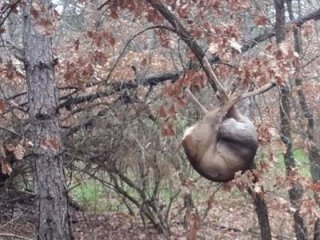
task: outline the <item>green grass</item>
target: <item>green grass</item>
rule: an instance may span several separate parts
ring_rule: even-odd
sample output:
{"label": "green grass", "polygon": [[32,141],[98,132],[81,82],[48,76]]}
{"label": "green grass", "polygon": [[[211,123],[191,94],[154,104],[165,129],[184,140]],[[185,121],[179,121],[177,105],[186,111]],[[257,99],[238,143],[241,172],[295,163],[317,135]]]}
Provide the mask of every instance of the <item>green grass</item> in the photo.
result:
{"label": "green grass", "polygon": [[76,187],[72,190],[72,194],[75,201],[80,204],[80,206],[85,208],[85,209],[97,211],[101,210],[102,207],[103,209],[103,203],[102,201],[105,195],[105,190],[101,183],[99,181],[91,180],[90,179],[85,181],[80,185]]}
{"label": "green grass", "polygon": [[[296,165],[297,167],[302,176],[309,177],[310,177],[309,160],[307,154],[301,149],[297,149],[293,152]],[[283,154],[282,153],[278,153],[277,156],[278,161],[277,166],[278,167],[282,170],[284,170],[285,169],[284,162]]]}
{"label": "green grass", "polygon": [[[126,208],[124,203],[121,199],[118,194],[111,189],[102,184],[100,181],[92,179],[86,179],[79,185],[72,189],[71,193],[74,201],[78,203],[81,207],[89,211],[97,212],[110,211],[114,211],[125,210]],[[128,191],[128,193],[136,198],[136,191],[128,187],[124,187],[124,191]]]}
{"label": "green grass", "polygon": [[[100,212],[105,211],[112,211],[125,210],[126,208],[119,195],[109,188],[105,186],[99,181],[91,179],[86,179],[78,186],[72,189],[72,198],[82,207],[90,211]],[[310,177],[309,162],[307,154],[301,149],[294,150],[294,158],[299,171],[304,177]],[[173,194],[178,190],[174,183],[178,179],[170,179],[172,180],[162,182],[159,192],[159,197],[167,204],[168,204]],[[203,201],[203,195],[206,188],[208,192],[217,188],[217,184],[210,185],[206,182],[199,181],[198,184],[199,188],[193,189],[193,197],[195,201]],[[282,153],[277,153],[277,161],[267,174],[274,177],[285,174],[285,167]],[[128,192],[132,197],[139,199],[136,191],[127,186],[124,186],[124,190]],[[234,196],[242,197],[243,193],[239,191],[232,190],[233,198]],[[222,190],[217,197],[222,199],[226,197],[224,192]],[[269,187],[273,187],[273,182],[271,182]],[[149,192],[153,192],[151,188]],[[179,197],[175,200],[175,201],[179,200]],[[197,178],[197,175],[192,177]],[[207,187],[203,188],[202,185]],[[267,186],[268,182],[266,182]]]}

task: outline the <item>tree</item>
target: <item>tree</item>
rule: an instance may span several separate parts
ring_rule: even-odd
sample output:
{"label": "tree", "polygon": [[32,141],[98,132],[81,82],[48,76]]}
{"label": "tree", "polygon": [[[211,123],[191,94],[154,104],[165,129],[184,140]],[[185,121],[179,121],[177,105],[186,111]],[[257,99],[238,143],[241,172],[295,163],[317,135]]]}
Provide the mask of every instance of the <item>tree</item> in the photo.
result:
{"label": "tree", "polygon": [[[320,175],[319,160],[320,159],[319,150],[316,143],[315,134],[315,123],[314,114],[309,105],[304,88],[303,79],[299,76],[301,72],[301,67],[299,63],[296,63],[295,68],[296,66],[296,72],[297,76],[295,79],[295,84],[298,88],[297,91],[299,102],[302,112],[303,116],[307,121],[307,132],[306,136],[308,140],[312,143],[308,152],[309,159],[310,163],[310,171],[313,183],[317,183],[320,179]],[[301,29],[295,28],[293,31],[294,43],[295,51],[301,56],[303,53],[302,38],[301,33]],[[286,0],[287,7],[289,15],[290,20],[294,22],[295,18],[293,11],[292,0]],[[320,219],[318,218],[315,223],[314,238],[316,240],[320,240]],[[317,203],[319,198],[317,191],[315,191],[314,196]],[[299,0],[298,3],[299,9],[301,9],[301,3]],[[299,11],[299,17],[301,14]]]}
{"label": "tree", "polygon": [[[319,192],[319,159],[317,119],[319,114],[318,93],[320,89],[318,68],[320,51],[315,29],[319,27],[320,11],[318,1],[267,0],[220,1],[216,0],[188,1],[158,0],[52,1],[0,0],[0,150],[0,211],[14,215],[15,201],[22,205],[24,197],[37,200],[36,209],[39,214],[38,238],[72,239],[68,221],[68,197],[85,209],[90,209],[90,219],[100,226],[106,215],[116,216],[115,210],[134,216],[135,221],[123,225],[142,224],[158,234],[195,238],[199,233],[208,238],[226,238],[237,233],[240,238],[256,237],[260,229],[261,239],[306,237],[311,225],[319,225],[316,193]],[[184,94],[184,88],[190,88],[208,109],[229,98],[219,87],[244,94],[271,83],[277,83],[280,96],[275,88],[238,105],[254,123],[259,133],[260,148],[256,158],[257,168],[240,176],[223,188],[202,179],[190,168],[181,149],[180,143],[184,129],[200,119],[201,115]],[[94,201],[87,200],[85,194],[87,185],[97,190]],[[104,236],[88,229],[93,238],[107,238],[114,233],[104,229]],[[29,151],[22,143],[27,135],[35,146]],[[75,224],[75,236],[84,232],[79,219]],[[308,170],[308,162],[300,159],[297,150],[305,156],[309,155],[311,179]],[[7,220],[5,214],[0,216],[0,225]],[[70,214],[78,220],[78,214],[72,210]],[[27,51],[20,51],[22,42]],[[135,239],[139,232],[134,233],[130,238]],[[212,88],[219,91],[218,98]],[[22,29],[25,41],[21,41]],[[315,240],[319,236],[315,229]],[[23,20],[26,27],[20,27]],[[285,13],[287,4],[288,18]]]}
{"label": "tree", "polygon": [[69,215],[68,210],[68,200],[63,169],[63,145],[61,139],[61,132],[58,114],[58,93],[55,81],[55,61],[53,57],[52,46],[52,37],[51,33],[43,31],[43,24],[47,23],[54,17],[54,13],[50,5],[51,1],[36,1],[30,0],[25,2],[24,9],[23,40],[25,56],[24,63],[28,88],[29,115],[30,129],[29,135],[33,145],[33,157],[35,169],[35,189],[37,204],[38,215],[37,230],[37,239],[64,240],[72,239],[72,235]]}
{"label": "tree", "polygon": [[[291,121],[291,114],[292,110],[290,102],[291,102],[291,92],[290,87],[288,83],[280,88],[280,130],[281,138],[282,142],[286,145],[286,149],[284,155],[284,161],[286,168],[286,172],[288,176],[294,174],[294,170],[296,166],[293,153],[293,143]],[[298,240],[308,239],[308,232],[303,218],[300,213],[300,202],[304,192],[303,187],[299,182],[296,182],[289,191],[289,197],[292,204],[296,210],[294,214],[295,228],[296,236]],[[285,39],[285,1],[283,0],[274,0],[274,4],[276,13],[276,21],[275,28],[276,40],[277,44],[281,44]]]}

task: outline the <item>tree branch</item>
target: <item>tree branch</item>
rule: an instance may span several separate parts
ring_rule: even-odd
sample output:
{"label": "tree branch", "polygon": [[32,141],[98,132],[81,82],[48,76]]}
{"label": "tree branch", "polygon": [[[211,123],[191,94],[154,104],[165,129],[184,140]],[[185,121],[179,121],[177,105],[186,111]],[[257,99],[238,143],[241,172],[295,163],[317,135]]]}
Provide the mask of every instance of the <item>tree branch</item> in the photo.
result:
{"label": "tree branch", "polygon": [[127,48],[135,38],[136,38],[140,35],[146,32],[147,31],[155,29],[166,29],[166,30],[174,32],[174,28],[173,30],[171,27],[159,25],[155,25],[157,26],[152,26],[145,29],[137,33],[129,39],[122,50],[120,54],[111,68],[105,80],[103,81],[108,82],[114,70],[118,64],[120,60],[124,54]]}
{"label": "tree branch", "polygon": [[300,26],[306,22],[310,20],[316,20],[314,21],[320,20],[320,8],[306,15],[302,16],[295,20],[294,20],[290,23],[288,24],[298,24],[296,25]]}
{"label": "tree branch", "polygon": [[[114,94],[114,92],[122,90],[126,88],[131,89],[139,87],[139,85],[146,86],[155,86],[160,83],[167,81],[175,82],[183,72],[183,71],[177,73],[171,72],[165,73],[148,77],[138,83],[137,82],[131,83],[122,82],[114,84],[111,91],[100,92],[84,96],[77,97],[67,96],[69,97],[64,96],[59,100],[67,99],[67,100],[59,104],[59,109],[65,107],[69,107],[72,105],[95,100],[101,97],[106,97]],[[188,45],[193,47],[196,55],[198,59],[204,56],[204,52],[190,35],[190,34],[179,21],[176,17],[172,17],[170,23],[173,24],[183,32],[176,32],[183,40],[188,42]],[[258,44],[270,38],[275,36],[274,29],[269,29],[262,34],[249,41],[242,46],[242,52],[245,52],[254,47]],[[295,20],[287,24],[296,24],[300,26],[306,22],[310,20],[320,20],[320,8]],[[206,58],[201,61],[201,63],[204,67],[206,73],[212,78],[216,81],[218,80],[211,68],[210,61]],[[167,30],[174,31],[170,28],[165,26],[156,26],[153,28],[148,28],[134,35],[129,41],[126,46],[134,39],[139,35],[148,30],[158,28],[166,28]],[[27,94],[24,92],[17,95],[11,97],[8,99],[13,99],[22,95]],[[222,88],[222,86],[218,86],[217,88],[213,86],[215,92],[218,88]],[[126,47],[123,48],[122,52],[125,52]],[[170,11],[169,10],[165,11],[166,13]],[[152,0],[148,0],[149,3]],[[122,54],[120,54],[121,59]]]}
{"label": "tree branch", "polygon": [[22,236],[10,233],[0,233],[0,236],[7,238],[12,238],[26,240],[31,240],[33,239]]}
{"label": "tree branch", "polygon": [[[21,0],[17,0],[9,4],[3,6],[4,8],[5,9],[1,9],[0,22],[0,27],[2,27],[2,26],[7,18],[8,18],[12,11],[16,8],[18,4]],[[2,15],[4,15],[6,11],[8,11],[4,17],[2,18],[1,14]]]}
{"label": "tree branch", "polygon": [[171,80],[173,83],[178,80],[182,72],[174,73],[172,73],[168,72],[170,73],[166,73],[159,75],[154,75],[139,81],[140,82],[134,81],[135,82],[125,81],[126,80],[119,82],[106,85],[111,87],[111,89],[106,90],[83,96],[77,97],[71,97],[73,96],[68,97],[66,101],[63,102],[58,105],[58,109],[64,108],[64,107],[68,108],[72,106],[72,105],[79,104],[85,102],[89,102],[97,99],[103,97],[107,97],[112,95],[125,89],[134,89],[139,87],[140,86],[147,86],[152,87],[164,82],[167,81]]}
{"label": "tree branch", "polygon": [[175,31],[182,40],[187,44],[202,66],[208,78],[209,82],[215,91],[215,92],[219,93],[219,98],[222,103],[224,103],[229,99],[223,87],[219,81],[212,68],[204,52],[195,40],[190,33],[183,25],[180,21],[161,1],[157,0],[147,0],[153,8],[158,10],[167,21],[171,24]]}
{"label": "tree branch", "polygon": [[[275,36],[275,29],[273,28],[271,29],[265,30],[265,32],[251,40],[248,41],[242,45],[241,52],[245,52],[256,46],[256,45],[265,41]],[[305,23],[310,20],[320,20],[320,9],[318,9],[301,17],[300,17],[297,19],[287,23],[286,26],[294,25],[295,24],[300,27]]]}

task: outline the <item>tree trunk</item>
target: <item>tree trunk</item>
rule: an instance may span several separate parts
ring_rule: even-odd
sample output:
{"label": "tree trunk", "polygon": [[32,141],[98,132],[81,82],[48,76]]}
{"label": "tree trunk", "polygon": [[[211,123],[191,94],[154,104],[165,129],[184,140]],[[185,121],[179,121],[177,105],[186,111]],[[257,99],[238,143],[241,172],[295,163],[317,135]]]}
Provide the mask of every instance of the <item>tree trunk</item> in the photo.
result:
{"label": "tree trunk", "polygon": [[[268,210],[267,205],[265,201],[264,196],[257,193],[250,188],[248,188],[248,191],[254,201],[255,209],[258,219],[260,230],[260,232],[261,240],[270,240],[272,239],[270,223],[269,218]],[[253,167],[256,168],[256,166]]]}
{"label": "tree trunk", "polygon": [[[284,85],[286,86],[281,87],[280,92],[280,133],[282,142],[286,145],[286,151],[284,155],[284,161],[286,168],[286,174],[290,176],[292,169],[296,167],[296,166],[293,154],[293,149],[291,131],[291,125],[290,121],[291,107],[290,102],[291,92],[289,84]],[[294,214],[294,219],[296,238],[299,240],[308,239],[308,232],[303,219],[300,214],[300,201],[302,197],[304,192],[303,188],[299,183],[295,183],[293,187],[289,191],[289,196],[291,203],[296,210]],[[276,13],[276,20],[275,27],[276,37],[276,41],[279,45],[285,38],[285,0],[274,0],[274,2]]]}
{"label": "tree trunk", "polygon": [[49,1],[42,0],[38,1],[26,0],[24,7],[24,16],[23,41],[25,53],[25,66],[28,89],[29,116],[30,126],[30,138],[34,145],[33,151],[35,170],[35,190],[37,202],[38,219],[37,228],[37,239],[64,240],[72,239],[71,225],[68,213],[68,202],[62,163],[63,159],[62,154],[62,147],[57,107],[58,92],[55,83],[53,54],[52,51],[52,38],[47,34],[37,31],[44,26],[39,26],[36,21],[35,17],[39,18],[35,12],[35,8],[30,7],[40,6],[45,8],[39,13],[44,18],[48,16],[53,9]]}
{"label": "tree trunk", "polygon": [[[314,117],[313,113],[308,104],[307,99],[304,92],[302,78],[298,77],[294,80],[297,87],[297,92],[299,100],[300,106],[303,112],[303,116],[307,119],[307,139],[311,142],[311,146],[309,150],[308,155],[310,163],[310,170],[313,182],[318,182],[320,179],[320,167],[318,162],[320,157],[318,148],[314,141]],[[294,40],[295,50],[301,57],[302,53],[302,45],[301,34],[300,29],[294,27],[293,34]],[[320,240],[320,219],[317,219],[314,228],[314,240]],[[291,21],[295,20],[293,13],[292,4],[292,0],[286,0],[289,16]],[[300,73],[300,67],[298,63],[296,65],[296,70],[297,76],[300,76],[299,71]],[[319,204],[319,196],[317,192],[314,193],[315,199]]]}

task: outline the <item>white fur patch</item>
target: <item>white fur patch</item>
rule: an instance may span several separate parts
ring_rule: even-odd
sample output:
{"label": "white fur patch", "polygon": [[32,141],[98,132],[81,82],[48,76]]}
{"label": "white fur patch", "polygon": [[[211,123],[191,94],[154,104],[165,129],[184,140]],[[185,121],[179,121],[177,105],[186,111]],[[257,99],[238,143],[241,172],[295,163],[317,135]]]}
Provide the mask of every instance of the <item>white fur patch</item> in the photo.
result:
{"label": "white fur patch", "polygon": [[195,128],[194,124],[193,126],[187,128],[184,132],[184,134],[182,140],[184,140],[187,136],[191,135],[191,134]]}

